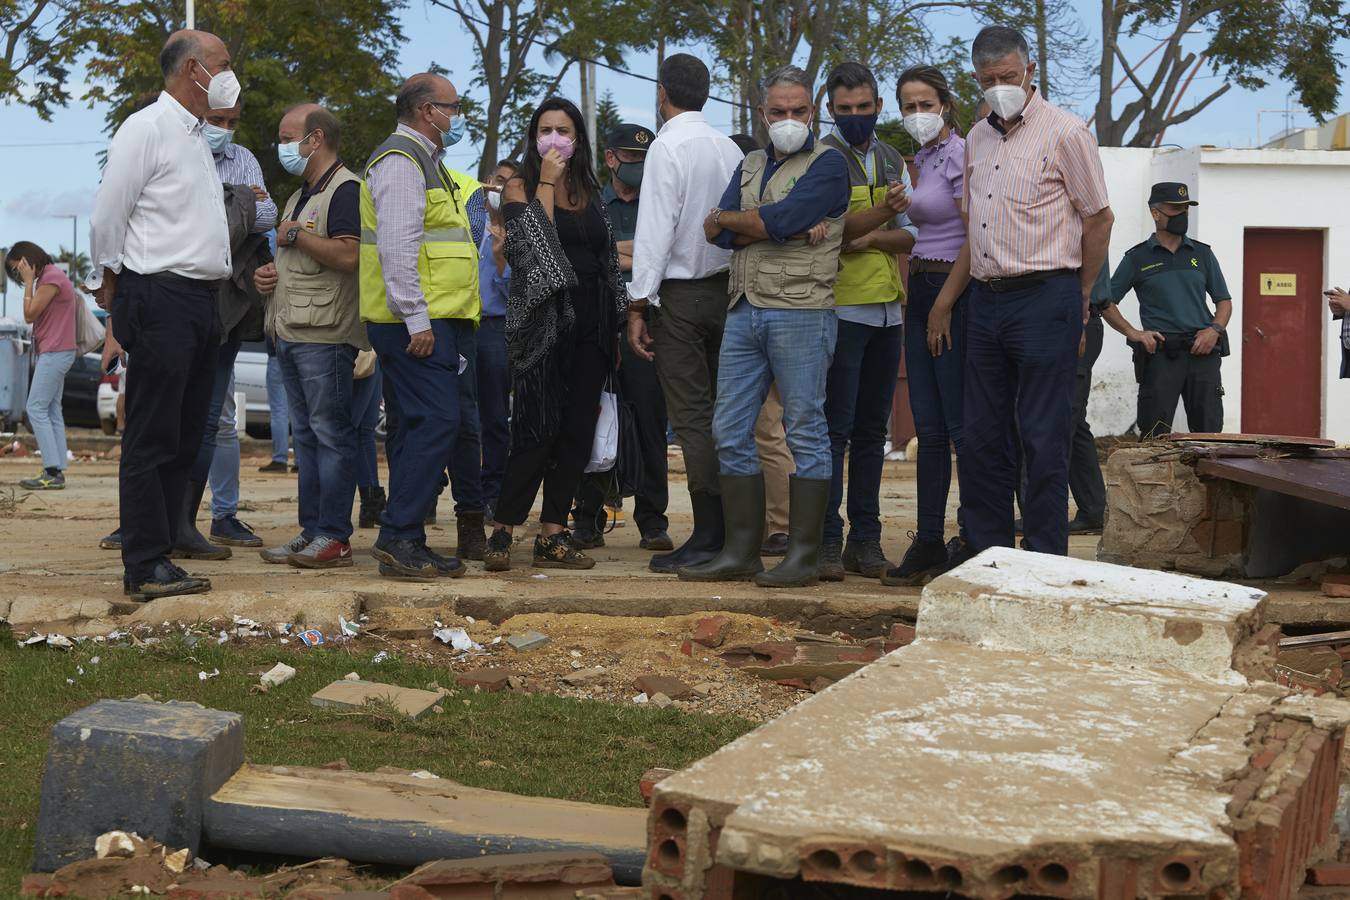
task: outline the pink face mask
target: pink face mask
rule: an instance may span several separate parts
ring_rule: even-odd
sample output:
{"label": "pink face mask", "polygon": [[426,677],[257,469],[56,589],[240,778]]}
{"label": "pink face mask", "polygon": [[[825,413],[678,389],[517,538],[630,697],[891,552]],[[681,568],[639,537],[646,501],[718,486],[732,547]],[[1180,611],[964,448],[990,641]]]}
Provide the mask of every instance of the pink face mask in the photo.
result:
{"label": "pink face mask", "polygon": [[551,132],[538,137],[536,143],[537,150],[541,158],[551,150],[556,150],[564,160],[570,160],[574,152],[574,141],[557,132]]}

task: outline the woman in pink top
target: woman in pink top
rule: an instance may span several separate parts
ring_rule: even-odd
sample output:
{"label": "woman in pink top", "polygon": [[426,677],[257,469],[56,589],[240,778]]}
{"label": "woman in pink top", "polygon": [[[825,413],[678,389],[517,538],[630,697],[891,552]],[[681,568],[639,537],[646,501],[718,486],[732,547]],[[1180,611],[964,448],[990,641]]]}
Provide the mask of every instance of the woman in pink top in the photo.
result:
{"label": "woman in pink top", "polygon": [[6,272],[12,280],[23,286],[24,320],[32,324],[36,358],[26,406],[29,423],[36,437],[44,468],[35,478],[20,481],[20,487],[31,490],[64,489],[67,448],[61,402],[65,376],[73,364],[76,352],[75,322],[77,295],[66,273],[53,263],[49,255],[34,243],[22,241],[11,248],[4,262]]}
{"label": "woman in pink top", "polygon": [[921,147],[913,159],[917,177],[908,214],[919,232],[910,257],[906,319],[907,386],[919,444],[917,467],[918,511],[916,536],[900,565],[883,575],[882,582],[891,585],[918,585],[947,567],[950,553],[960,547],[959,540],[944,545],[946,508],[952,470],[950,446],[954,445],[959,460],[963,450],[962,407],[966,303],[964,292],[951,313],[952,350],[936,357],[928,351],[928,317],[966,240],[966,227],[960,209],[964,186],[965,140],[954,130],[954,99],[945,76],[934,66],[919,65],[902,72],[896,90],[905,128]]}

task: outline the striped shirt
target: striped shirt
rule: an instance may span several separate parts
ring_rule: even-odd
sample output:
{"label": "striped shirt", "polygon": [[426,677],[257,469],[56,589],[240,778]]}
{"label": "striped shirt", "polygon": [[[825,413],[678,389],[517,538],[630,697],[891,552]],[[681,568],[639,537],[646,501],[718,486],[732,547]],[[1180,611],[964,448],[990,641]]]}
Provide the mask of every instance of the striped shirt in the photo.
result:
{"label": "striped shirt", "polygon": [[971,275],[980,281],[1041,271],[1081,268],[1082,219],[1104,210],[1109,202],[1097,142],[1080,119],[1048,103],[1034,91],[1020,119],[1004,132],[993,115],[975,125],[966,139],[966,188],[962,209],[968,213]]}
{"label": "striped shirt", "polygon": [[[262,170],[254,155],[246,147],[229,142],[220,153],[214,155],[215,166],[222,185],[255,185],[266,190]],[[278,210],[270,194],[267,200],[256,201],[256,216],[252,233],[263,234],[273,229],[277,225]]]}

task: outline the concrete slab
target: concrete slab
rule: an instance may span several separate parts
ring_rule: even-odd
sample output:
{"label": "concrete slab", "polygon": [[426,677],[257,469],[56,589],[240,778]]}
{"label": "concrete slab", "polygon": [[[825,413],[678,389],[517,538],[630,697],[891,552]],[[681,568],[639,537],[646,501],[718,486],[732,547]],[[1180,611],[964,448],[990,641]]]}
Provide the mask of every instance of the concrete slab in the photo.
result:
{"label": "concrete slab", "polygon": [[1209,677],[1241,680],[1232,670],[1233,654],[1239,643],[1261,625],[1260,606],[1265,593],[1253,588],[1179,575],[995,547],[927,585],[917,626],[917,638],[954,641],[993,650],[1019,650],[1071,659],[1111,661],[1131,665],[1177,669]]}
{"label": "concrete slab", "polygon": [[246,765],[209,800],[204,829],[208,840],[241,851],[275,852],[280,846],[293,856],[336,856],[358,862],[415,865],[434,860],[477,857],[483,854],[593,850],[606,856],[620,884],[637,884],[646,849],[646,810],[618,808],[494,792],[405,776]]}
{"label": "concrete slab", "polygon": [[311,703],[317,706],[359,708],[371,702],[387,702],[411,718],[419,718],[443,699],[443,695],[435,692],[360,680],[338,680],[312,695]]}
{"label": "concrete slab", "polygon": [[201,844],[201,825],[205,801],[244,761],[243,719],[237,714],[207,709],[194,703],[101,700],[63,719],[53,728],[43,776],[33,869],[45,872],[93,856],[96,837],[111,830],[133,831],[175,848],[187,847],[195,856]]}
{"label": "concrete slab", "polygon": [[166,621],[187,624],[203,622],[231,622],[234,615],[253,619],[269,629],[277,623],[303,624],[308,628],[316,628],[327,634],[337,633],[339,616],[354,621],[361,610],[359,595],[353,591],[300,589],[296,590],[258,591],[215,590],[207,594],[156,599],[145,604],[126,620],[132,624],[158,625]]}

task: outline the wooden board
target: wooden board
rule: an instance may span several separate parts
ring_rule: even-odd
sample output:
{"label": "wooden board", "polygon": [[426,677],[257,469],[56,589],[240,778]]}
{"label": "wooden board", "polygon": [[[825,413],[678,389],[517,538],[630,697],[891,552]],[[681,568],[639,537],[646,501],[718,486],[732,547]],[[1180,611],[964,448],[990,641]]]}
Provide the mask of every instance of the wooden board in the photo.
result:
{"label": "wooden board", "polygon": [[1268,444],[1285,446],[1333,449],[1336,445],[1334,441],[1326,439],[1281,435],[1230,433],[1171,433],[1164,440],[1182,443]]}
{"label": "wooden board", "polygon": [[1282,459],[1233,458],[1229,459],[1201,459],[1196,464],[1196,472],[1203,476],[1215,477],[1312,501],[1350,510],[1350,460],[1335,458],[1286,458]]}

